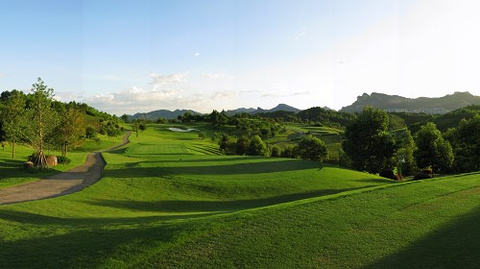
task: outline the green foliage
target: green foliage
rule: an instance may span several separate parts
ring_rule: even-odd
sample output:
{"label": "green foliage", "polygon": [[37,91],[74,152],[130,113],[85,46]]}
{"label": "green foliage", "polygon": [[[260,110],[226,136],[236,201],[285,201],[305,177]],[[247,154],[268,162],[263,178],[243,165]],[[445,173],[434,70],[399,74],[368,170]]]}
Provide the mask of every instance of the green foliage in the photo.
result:
{"label": "green foliage", "polygon": [[324,142],[321,140],[315,137],[311,136],[306,136],[300,140],[298,146],[298,152],[299,156],[303,159],[321,162],[328,154],[327,148]]}
{"label": "green foliage", "polygon": [[405,176],[409,176],[414,174],[417,170],[415,159],[413,154],[415,149],[415,143],[410,131],[407,129],[402,129],[404,130],[399,130],[393,133],[396,144],[397,149],[394,157],[398,171],[401,175]]}
{"label": "green foliage", "polygon": [[341,128],[348,125],[352,121],[356,118],[355,114],[351,113],[343,112],[339,112],[318,107],[314,107],[309,109],[301,111],[297,114],[298,118],[305,122],[307,121],[312,122],[319,122],[326,126],[334,127],[342,129]]}
{"label": "green foliage", "polygon": [[56,140],[51,143],[59,143],[61,148],[63,158],[64,156],[65,158],[70,147],[75,147],[79,146],[83,142],[85,135],[85,123],[84,114],[78,109],[70,107],[63,111],[60,115],[60,122],[50,139]]}
{"label": "green foliage", "polygon": [[281,156],[281,157],[290,158],[297,158],[298,156],[298,147],[290,146],[288,146],[282,151]]}
{"label": "green foliage", "polygon": [[250,140],[250,142],[249,147],[247,153],[248,155],[261,156],[269,156],[269,152],[267,146],[260,136],[256,135]]}
{"label": "green foliage", "polygon": [[480,106],[476,105],[472,105],[462,108],[458,109],[454,111],[450,112],[435,119],[434,122],[437,126],[437,128],[443,132],[450,128],[458,127],[462,119],[468,120],[473,119],[475,116],[480,115]]}
{"label": "green foliage", "polygon": [[50,137],[54,136],[54,131],[57,127],[59,123],[59,117],[53,106],[53,89],[47,87],[41,78],[38,78],[37,83],[32,85],[32,94],[27,102],[26,119],[28,123],[26,125],[24,138],[30,143],[33,148],[38,152],[39,156],[35,162],[35,166],[39,168],[48,168],[44,151]]}
{"label": "green foliage", "polygon": [[237,154],[237,142],[235,138],[231,136],[224,134],[223,134],[220,140],[219,144],[219,148],[222,153],[226,155],[233,155]]}
{"label": "green foliage", "polygon": [[280,157],[281,155],[281,150],[278,146],[274,145],[273,145],[271,149],[271,157]]}
{"label": "green foliage", "polygon": [[99,133],[103,135],[107,135],[111,137],[114,137],[119,136],[123,134],[125,130],[116,120],[107,120],[101,122],[101,127]]}
{"label": "green foliage", "polygon": [[463,119],[457,128],[452,128],[448,130],[445,136],[451,143],[454,148],[455,156],[454,165],[453,165],[456,172],[471,172],[480,170],[480,115],[477,115],[469,120]]}
{"label": "green foliage", "polygon": [[125,123],[127,123],[129,118],[129,116],[125,114],[124,114],[119,118]]}
{"label": "green foliage", "polygon": [[3,133],[1,140],[5,138],[9,140],[12,144],[11,158],[15,158],[15,146],[16,142],[22,139],[24,134],[24,130],[27,123],[25,110],[26,112],[26,96],[22,93],[17,91],[13,91],[10,93],[4,95],[2,92],[2,104],[0,107],[0,117],[1,129]]}
{"label": "green foliage", "polygon": [[250,139],[247,138],[249,137],[244,136],[240,136],[236,141],[236,154],[239,155],[244,155],[248,153],[250,146]]}
{"label": "green foliage", "polygon": [[59,164],[69,164],[71,161],[71,159],[65,156],[57,156],[58,165]]}
{"label": "green foliage", "polygon": [[430,122],[422,126],[415,136],[416,150],[415,149],[414,154],[418,167],[423,168],[431,167],[435,172],[446,172],[450,171],[454,157],[452,148],[449,142],[444,139],[440,131],[439,131],[434,123]]}
{"label": "green foliage", "polygon": [[97,133],[95,129],[96,128],[94,128],[90,126],[88,126],[87,128],[86,126],[85,133],[85,137],[88,139],[92,139],[96,137]]}
{"label": "green foliage", "polygon": [[351,159],[353,168],[363,171],[367,171],[371,173],[377,173],[390,165],[395,151],[395,143],[391,135],[387,131],[389,120],[387,113],[370,107],[367,107],[351,124],[347,126],[345,133],[345,138],[342,145],[345,152]]}
{"label": "green foliage", "polygon": [[397,115],[390,113],[388,113],[389,121],[388,131],[393,131],[406,128],[407,127],[405,123],[404,119]]}

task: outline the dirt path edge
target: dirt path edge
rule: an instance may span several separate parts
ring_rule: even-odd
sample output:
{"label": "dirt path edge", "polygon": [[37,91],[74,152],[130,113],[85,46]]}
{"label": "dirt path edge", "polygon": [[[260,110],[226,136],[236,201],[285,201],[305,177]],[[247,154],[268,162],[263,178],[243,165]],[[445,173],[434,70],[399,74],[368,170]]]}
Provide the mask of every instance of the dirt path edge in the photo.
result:
{"label": "dirt path edge", "polygon": [[122,143],[113,147],[108,149],[87,154],[84,164],[67,171],[36,181],[6,188],[0,189],[0,206],[3,205],[38,200],[52,198],[67,195],[82,190],[100,180],[103,175],[104,168],[107,164],[101,152],[106,152],[115,150],[129,143],[129,137],[131,132],[127,131],[123,137]]}

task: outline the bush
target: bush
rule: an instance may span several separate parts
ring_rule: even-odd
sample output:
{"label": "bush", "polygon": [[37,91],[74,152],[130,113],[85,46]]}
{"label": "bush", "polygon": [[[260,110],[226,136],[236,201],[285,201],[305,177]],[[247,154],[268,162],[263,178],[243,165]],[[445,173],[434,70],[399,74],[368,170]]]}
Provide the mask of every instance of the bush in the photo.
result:
{"label": "bush", "polygon": [[72,160],[67,157],[63,156],[57,156],[58,165],[59,164],[69,164],[71,161]]}
{"label": "bush", "polygon": [[423,169],[421,172],[415,175],[414,180],[419,180],[424,179],[433,178],[434,176],[432,169]]}
{"label": "bush", "polygon": [[382,177],[388,178],[396,180],[398,180],[397,176],[394,173],[392,169],[387,169],[383,170],[378,174]]}
{"label": "bush", "polygon": [[271,157],[280,157],[281,153],[281,151],[279,147],[275,145],[271,148]]}
{"label": "bush", "polygon": [[319,161],[321,162],[328,154],[328,152],[326,146],[324,142],[318,138],[311,136],[307,136],[302,138],[299,142],[298,147],[299,154],[302,159],[310,160],[315,161]]}
{"label": "bush", "polygon": [[27,157],[27,161],[29,162],[33,162],[38,159],[38,153],[33,153]]}

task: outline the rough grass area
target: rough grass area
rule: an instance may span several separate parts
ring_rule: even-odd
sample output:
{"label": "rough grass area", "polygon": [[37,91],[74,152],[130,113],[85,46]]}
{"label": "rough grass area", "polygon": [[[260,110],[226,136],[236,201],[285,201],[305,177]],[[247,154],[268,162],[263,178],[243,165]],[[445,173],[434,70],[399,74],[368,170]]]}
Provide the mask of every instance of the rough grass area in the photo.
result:
{"label": "rough grass area", "polygon": [[[131,136],[132,143],[125,148],[104,154],[108,164],[102,180],[78,193],[58,198],[12,205],[0,206],[0,268],[285,268],[454,268],[478,268],[480,264],[475,254],[480,245],[480,232],[476,228],[480,218],[480,174],[474,174],[413,182],[399,183],[367,174],[300,160],[214,155],[209,141],[200,141],[196,133],[174,133],[167,130],[168,125],[152,125],[137,137]],[[194,146],[205,150],[193,151]]]}

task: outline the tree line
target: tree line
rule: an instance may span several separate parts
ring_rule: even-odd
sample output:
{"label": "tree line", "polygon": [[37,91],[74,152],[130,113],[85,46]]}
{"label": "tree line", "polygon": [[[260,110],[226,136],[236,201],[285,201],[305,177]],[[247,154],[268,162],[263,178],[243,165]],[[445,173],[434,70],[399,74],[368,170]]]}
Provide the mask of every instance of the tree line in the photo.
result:
{"label": "tree line", "polygon": [[104,112],[99,111],[85,104],[76,102],[64,103],[54,100],[54,88],[49,88],[42,79],[38,78],[37,82],[32,85],[31,92],[27,94],[17,90],[5,91],[0,94],[0,141],[8,141],[11,145],[11,156],[15,159],[15,145],[20,142],[30,145],[35,151],[33,162],[36,167],[47,168],[45,149],[59,149],[64,158],[69,150],[81,145],[86,138],[97,139],[97,133],[112,136],[116,136],[123,133],[123,128],[119,124],[119,119]]}
{"label": "tree line", "polygon": [[[458,121],[455,127],[450,121],[451,115],[447,117],[450,123],[446,131],[442,132],[433,120],[421,124],[413,123],[416,130],[413,136],[410,129],[406,128],[392,132],[387,129],[389,118],[386,112],[369,107],[365,109],[346,128],[343,144],[343,149],[351,161],[352,168],[373,173],[377,173],[383,170],[397,167],[400,173],[407,175],[413,174],[420,170],[430,170],[436,173],[460,173],[476,171],[480,170],[480,121],[480,114],[473,115],[468,119],[464,118]],[[456,111],[453,115],[458,114]]]}

